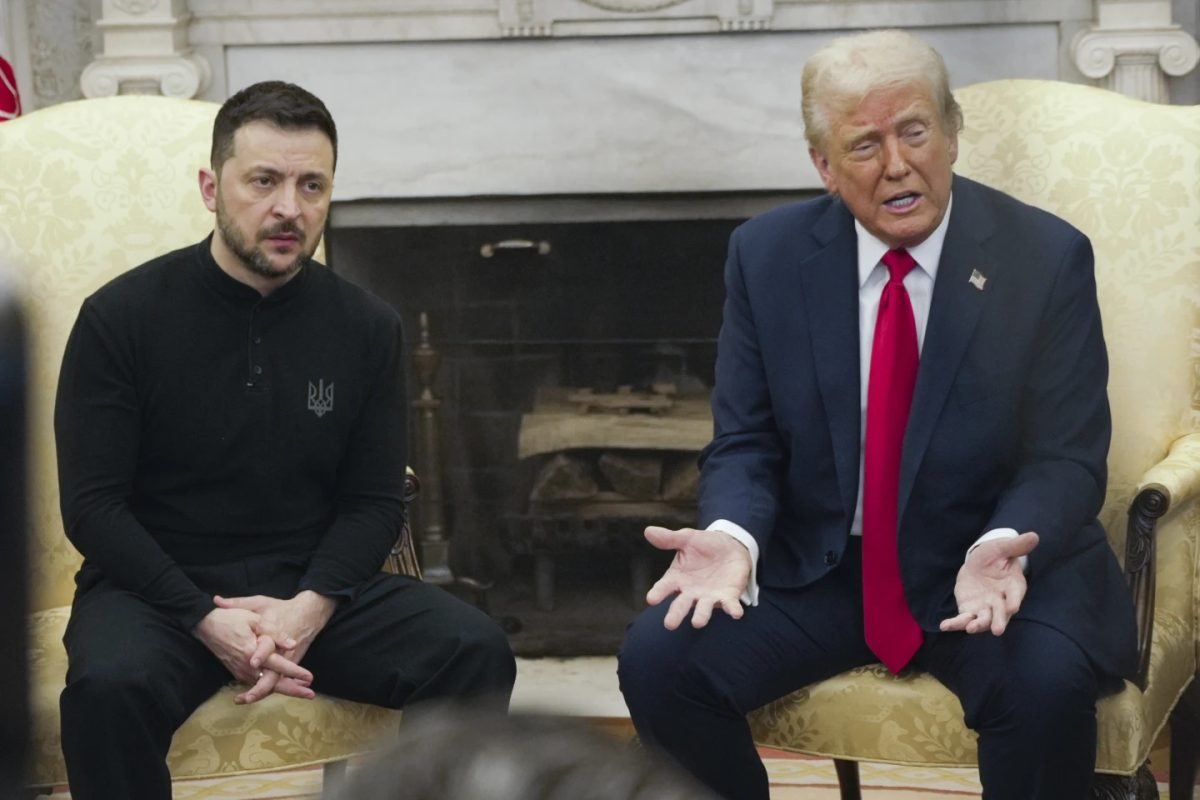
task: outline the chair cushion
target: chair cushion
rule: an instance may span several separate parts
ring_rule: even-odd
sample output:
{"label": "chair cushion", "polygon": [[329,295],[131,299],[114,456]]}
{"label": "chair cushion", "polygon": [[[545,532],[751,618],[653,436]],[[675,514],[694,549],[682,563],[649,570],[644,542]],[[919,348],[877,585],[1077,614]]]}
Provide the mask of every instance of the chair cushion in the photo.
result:
{"label": "chair cushion", "polygon": [[[237,706],[232,702],[240,687],[232,685],[223,688],[199,708],[175,734],[167,760],[173,777],[204,777],[224,773],[274,769],[323,763],[370,752],[374,744],[397,729],[401,712],[322,696],[310,701],[273,695],[251,706]],[[33,725],[28,784],[38,787],[66,783],[66,774],[61,751],[58,699],[65,682],[66,654],[61,641],[69,615],[69,606],[38,611],[30,617],[32,687],[31,706]]]}
{"label": "chair cushion", "polygon": [[[971,768],[976,766],[976,734],[964,725],[962,708],[956,697],[929,674],[914,672],[892,677],[881,664],[855,669],[805,688],[767,705],[749,716],[755,741],[771,747],[833,758],[912,765]],[[1098,709],[1100,727],[1097,772],[1131,773],[1145,758],[1156,734],[1143,715],[1142,692],[1128,682],[1123,691],[1101,700]]]}
{"label": "chair cushion", "polygon": [[[851,670],[828,680],[804,688],[767,705],[748,716],[756,743],[809,754],[850,760],[947,767],[974,767],[976,763],[976,735],[964,725],[962,708],[956,697],[933,677],[914,671],[892,676],[879,664]],[[1195,568],[1195,538],[1185,533],[1200,529],[1200,504],[1193,502],[1178,510],[1160,527],[1159,536],[1164,546],[1159,553],[1159,586],[1148,685],[1144,693],[1128,681],[1122,691],[1099,700],[1097,772],[1131,774],[1146,760],[1175,703],[1195,675],[1197,667],[1191,585]]]}

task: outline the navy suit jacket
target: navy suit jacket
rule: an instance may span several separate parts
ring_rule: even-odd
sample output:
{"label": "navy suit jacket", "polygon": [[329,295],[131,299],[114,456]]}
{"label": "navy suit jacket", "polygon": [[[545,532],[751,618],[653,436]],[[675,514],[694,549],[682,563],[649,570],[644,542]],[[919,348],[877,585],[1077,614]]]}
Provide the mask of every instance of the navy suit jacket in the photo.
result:
{"label": "navy suit jacket", "polygon": [[[983,532],[999,526],[1038,532],[1041,544],[1029,555],[1028,592],[1018,616],[1055,627],[1074,639],[1106,673],[1129,676],[1135,668],[1134,611],[1118,564],[1096,517],[1104,499],[1111,424],[1106,392],[1107,366],[1089,240],[1062,220],[958,175],[953,182],[953,207],[938,269],[903,452],[899,496],[899,559],[908,602],[920,626],[928,632],[957,612],[952,590],[967,549]],[[838,197],[830,195],[780,208],[745,222],[731,237],[726,272],[726,297],[713,392],[714,440],[702,453],[701,524],[727,518],[749,530],[760,546],[759,583],[765,587],[800,587],[818,580],[838,563],[847,544],[858,492],[860,448],[860,390],[857,241],[852,215]],[[974,271],[987,278],[981,291],[969,280]]]}

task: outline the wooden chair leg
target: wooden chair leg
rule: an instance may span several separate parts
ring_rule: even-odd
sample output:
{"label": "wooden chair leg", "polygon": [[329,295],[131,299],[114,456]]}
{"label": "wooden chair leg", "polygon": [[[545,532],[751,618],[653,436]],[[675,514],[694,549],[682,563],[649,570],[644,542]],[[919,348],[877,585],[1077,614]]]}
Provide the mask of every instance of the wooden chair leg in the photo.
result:
{"label": "wooden chair leg", "polygon": [[1170,745],[1169,800],[1191,800],[1197,777],[1197,766],[1200,759],[1200,680],[1193,680],[1171,714],[1170,723],[1171,740]]}
{"label": "wooden chair leg", "polygon": [[834,764],[839,784],[841,800],[862,800],[861,793],[858,761],[834,759]]}

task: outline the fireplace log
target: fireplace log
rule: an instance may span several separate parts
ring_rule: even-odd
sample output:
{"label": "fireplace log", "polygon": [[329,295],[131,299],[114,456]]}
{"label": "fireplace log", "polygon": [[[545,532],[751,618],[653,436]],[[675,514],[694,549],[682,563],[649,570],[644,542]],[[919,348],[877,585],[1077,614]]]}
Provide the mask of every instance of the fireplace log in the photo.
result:
{"label": "fireplace log", "polygon": [[653,500],[658,498],[662,474],[662,457],[649,454],[627,454],[612,452],[606,452],[599,457],[598,464],[600,471],[609,481],[616,491],[631,498],[642,500]]}
{"label": "fireplace log", "polygon": [[686,503],[693,504],[698,501],[699,489],[699,471],[694,457],[688,457],[675,460],[663,466],[662,499],[667,502],[674,503]]}
{"label": "fireplace log", "polygon": [[532,500],[542,502],[548,501],[585,500],[596,495],[599,489],[592,467],[581,458],[563,453],[558,453],[542,467],[534,481],[530,494]]}

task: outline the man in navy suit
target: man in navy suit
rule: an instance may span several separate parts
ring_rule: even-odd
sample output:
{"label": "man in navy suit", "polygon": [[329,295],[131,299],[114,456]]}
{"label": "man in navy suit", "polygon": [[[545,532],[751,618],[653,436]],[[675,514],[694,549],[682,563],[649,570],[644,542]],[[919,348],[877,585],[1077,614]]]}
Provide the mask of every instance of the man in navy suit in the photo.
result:
{"label": "man in navy suit", "polygon": [[637,731],[729,800],[766,800],[768,783],[744,714],[793,690],[856,666],[882,661],[894,672],[911,666],[932,673],[961,699],[967,724],[979,733],[979,772],[988,800],[1068,800],[1087,796],[1096,760],[1096,700],[1134,670],[1135,622],[1122,575],[1096,516],[1104,500],[1110,419],[1106,393],[1107,365],[1088,238],[1063,221],[952,173],[962,121],[942,59],[931,47],[897,30],[836,39],[809,59],[803,75],[803,110],[810,155],[829,194],[753,218],[731,236],[713,402],[715,438],[701,455],[701,530],[647,529],[652,544],[676,551],[674,562],[647,595],[652,606],[631,625],[620,658],[620,682]]}

